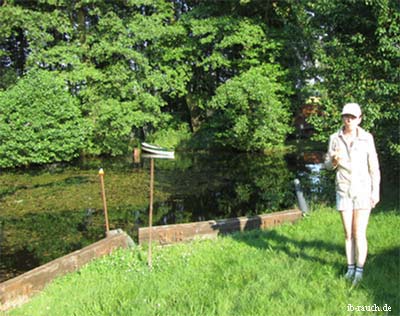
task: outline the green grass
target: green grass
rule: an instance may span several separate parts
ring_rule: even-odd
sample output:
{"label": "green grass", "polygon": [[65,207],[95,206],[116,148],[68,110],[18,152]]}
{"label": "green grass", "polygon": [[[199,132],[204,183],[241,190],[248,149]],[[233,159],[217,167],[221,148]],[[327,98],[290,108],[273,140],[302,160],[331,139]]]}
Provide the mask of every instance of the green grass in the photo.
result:
{"label": "green grass", "polygon": [[[153,270],[147,268],[147,250],[139,246],[131,250],[120,250],[111,255],[92,262],[79,271],[56,280],[27,304],[18,309],[11,311],[9,315],[137,315],[202,315],[247,315],[308,315],[400,315],[400,263],[400,215],[398,211],[379,212],[372,215],[368,231],[370,249],[363,281],[358,287],[352,288],[350,283],[343,279],[345,261],[342,226],[337,212],[332,209],[322,207],[293,225],[284,225],[271,230],[239,233],[212,240],[194,242],[153,249]],[[348,312],[348,304],[368,306],[376,305],[382,307],[386,304],[391,307],[392,313]]]}

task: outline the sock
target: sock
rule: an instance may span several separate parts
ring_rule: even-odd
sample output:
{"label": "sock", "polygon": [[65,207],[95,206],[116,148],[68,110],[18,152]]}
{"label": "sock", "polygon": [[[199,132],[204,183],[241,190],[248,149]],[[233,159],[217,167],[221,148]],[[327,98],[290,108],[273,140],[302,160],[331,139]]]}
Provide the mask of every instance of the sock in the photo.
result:
{"label": "sock", "polygon": [[351,270],[355,270],[356,266],[355,268],[355,264],[348,264],[348,271]]}
{"label": "sock", "polygon": [[361,280],[363,275],[363,267],[359,267],[357,266],[355,270],[354,280],[353,281],[353,285],[357,285]]}
{"label": "sock", "polygon": [[355,270],[355,264],[349,264],[347,270],[346,275],[345,273],[345,278],[348,279],[352,278],[354,276]]}
{"label": "sock", "polygon": [[357,266],[355,270],[355,277],[362,277],[363,271],[363,267],[359,267]]}

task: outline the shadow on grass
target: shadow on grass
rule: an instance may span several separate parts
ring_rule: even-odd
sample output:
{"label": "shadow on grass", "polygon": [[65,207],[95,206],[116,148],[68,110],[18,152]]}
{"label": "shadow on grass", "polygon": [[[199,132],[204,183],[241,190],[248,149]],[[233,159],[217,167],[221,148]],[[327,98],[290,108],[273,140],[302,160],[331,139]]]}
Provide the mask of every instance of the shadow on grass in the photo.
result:
{"label": "shadow on grass", "polygon": [[[338,277],[342,276],[345,268],[343,264],[345,257],[344,245],[340,246],[334,243],[319,239],[311,240],[298,240],[286,236],[275,230],[265,230],[255,229],[257,225],[252,224],[251,227],[244,227],[244,230],[253,230],[247,234],[242,234],[238,233],[231,235],[234,239],[260,249],[269,249],[277,253],[281,252],[294,259],[300,259],[332,266],[337,272]],[[400,315],[400,247],[395,247],[376,254],[369,254],[365,268],[364,278],[359,286],[370,293],[374,304],[381,307],[386,305],[391,307],[391,311],[388,315]],[[343,257],[343,261],[335,261],[324,259],[324,253],[336,253]]]}
{"label": "shadow on grass", "polygon": [[372,254],[368,257],[365,268],[365,277],[360,285],[360,286],[372,292],[374,296],[374,303],[381,307],[386,304],[391,307],[391,311],[390,315],[400,315],[400,247],[396,247],[377,254]]}
{"label": "shadow on grass", "polygon": [[[275,230],[254,230],[254,226],[253,224],[251,228],[244,227],[244,230],[248,230],[253,229],[253,231],[248,234],[233,234],[232,237],[239,241],[260,249],[269,249],[275,252],[282,252],[294,259],[300,258],[325,265],[326,264],[332,265],[331,260],[324,259],[322,255],[313,255],[311,250],[315,250],[316,253],[326,252],[333,253],[339,253],[340,255],[344,255],[344,249],[336,244],[327,242],[323,240],[314,240],[310,241],[293,239],[281,234]],[[335,263],[335,268],[339,269],[343,268],[341,263]]]}

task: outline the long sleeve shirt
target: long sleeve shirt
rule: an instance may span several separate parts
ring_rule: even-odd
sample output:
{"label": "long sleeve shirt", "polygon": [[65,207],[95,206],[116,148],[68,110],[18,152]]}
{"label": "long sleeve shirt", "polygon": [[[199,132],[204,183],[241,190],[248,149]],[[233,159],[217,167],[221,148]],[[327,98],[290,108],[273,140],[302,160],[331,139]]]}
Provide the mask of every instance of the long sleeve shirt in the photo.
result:
{"label": "long sleeve shirt", "polygon": [[[361,208],[371,208],[371,199],[378,203],[380,192],[380,172],[378,159],[374,142],[373,136],[358,126],[356,136],[350,144],[346,142],[342,129],[330,136],[329,146],[325,161],[325,165],[327,169],[336,169],[336,191],[339,196],[354,199],[357,201],[356,207]],[[332,165],[332,159],[335,154],[339,157],[337,166]]]}

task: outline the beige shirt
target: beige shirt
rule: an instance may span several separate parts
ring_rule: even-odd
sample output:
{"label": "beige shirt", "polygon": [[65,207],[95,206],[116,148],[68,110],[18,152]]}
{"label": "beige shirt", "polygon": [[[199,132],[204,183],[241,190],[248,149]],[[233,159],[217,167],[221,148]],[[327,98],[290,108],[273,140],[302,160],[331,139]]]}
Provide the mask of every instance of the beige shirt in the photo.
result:
{"label": "beige shirt", "polygon": [[[351,142],[346,142],[342,129],[330,136],[328,152],[325,159],[325,165],[327,169],[336,169],[336,188],[337,194],[341,197],[355,199],[357,200],[360,208],[371,208],[371,199],[377,202],[379,201],[380,189],[380,173],[379,164],[374,142],[373,136],[358,126],[356,136]],[[332,162],[332,158],[336,151],[339,157],[339,162],[337,166],[333,166]]]}

